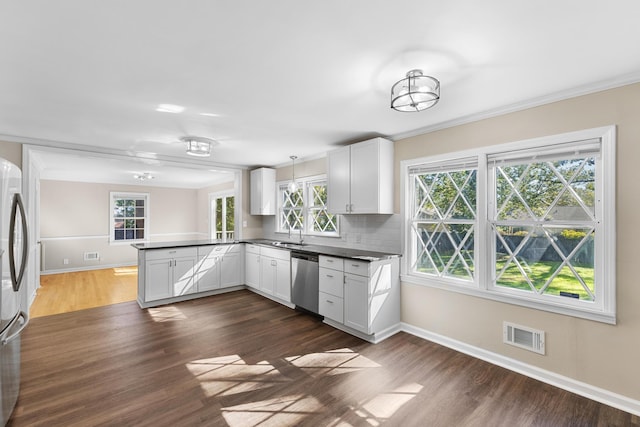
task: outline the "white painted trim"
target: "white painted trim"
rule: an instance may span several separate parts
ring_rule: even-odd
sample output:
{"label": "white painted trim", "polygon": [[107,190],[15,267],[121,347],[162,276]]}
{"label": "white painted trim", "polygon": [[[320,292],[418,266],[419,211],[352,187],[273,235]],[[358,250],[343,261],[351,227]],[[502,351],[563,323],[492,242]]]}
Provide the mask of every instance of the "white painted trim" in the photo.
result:
{"label": "white painted trim", "polygon": [[40,240],[41,242],[54,241],[75,240],[94,239],[109,239],[109,235],[87,235],[85,236],[69,236],[47,237],[41,237]]}
{"label": "white painted trim", "polygon": [[640,401],[591,385],[526,363],[449,338],[403,322],[401,326],[403,331],[410,334],[441,345],[479,359],[551,385],[618,409],[640,416]]}
{"label": "white painted trim", "polygon": [[114,268],[133,267],[137,267],[137,264],[125,263],[120,263],[116,264],[104,264],[88,266],[70,268],[64,269],[46,270],[39,273],[42,275],[49,275],[54,274],[74,272],[85,271],[97,270]]}

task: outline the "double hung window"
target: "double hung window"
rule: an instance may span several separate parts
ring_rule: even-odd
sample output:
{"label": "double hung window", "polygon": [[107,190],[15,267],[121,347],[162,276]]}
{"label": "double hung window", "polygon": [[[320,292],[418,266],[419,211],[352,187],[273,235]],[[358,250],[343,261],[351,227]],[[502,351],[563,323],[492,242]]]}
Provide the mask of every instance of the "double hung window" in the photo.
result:
{"label": "double hung window", "polygon": [[305,235],[334,236],[339,236],[338,217],[329,213],[326,206],[327,198],[327,186],[325,177],[317,177],[298,180],[298,188],[294,193],[288,190],[286,181],[278,185],[278,217],[277,232],[301,231]]}
{"label": "double hung window", "polygon": [[210,215],[211,225],[210,227],[212,239],[218,239],[233,240],[235,237],[235,198],[233,193],[221,193],[219,194],[210,194],[210,201],[211,208]]}
{"label": "double hung window", "polygon": [[116,193],[112,192],[110,195],[111,216],[110,229],[110,242],[131,242],[148,240],[148,201],[149,195],[145,193]]}
{"label": "double hung window", "polygon": [[406,259],[403,270],[404,280],[517,304],[611,323],[615,323],[615,131],[608,127],[479,149],[450,155],[403,162],[405,189]]}

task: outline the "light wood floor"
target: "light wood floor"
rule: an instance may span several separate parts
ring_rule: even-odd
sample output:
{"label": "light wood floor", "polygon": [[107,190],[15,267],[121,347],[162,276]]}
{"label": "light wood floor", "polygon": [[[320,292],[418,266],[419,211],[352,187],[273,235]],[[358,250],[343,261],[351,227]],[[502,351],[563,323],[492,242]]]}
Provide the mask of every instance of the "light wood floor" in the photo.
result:
{"label": "light wood floor", "polygon": [[137,266],[74,272],[42,275],[36,297],[30,309],[30,316],[33,318],[103,306],[128,301],[135,301],[137,294]]}
{"label": "light wood floor", "polygon": [[23,363],[20,397],[8,426],[219,426],[242,427],[291,426],[608,426],[640,426],[639,418],[402,332],[374,346],[321,323],[318,319],[295,311],[245,290],[144,310],[129,302],[33,319],[22,336]]}

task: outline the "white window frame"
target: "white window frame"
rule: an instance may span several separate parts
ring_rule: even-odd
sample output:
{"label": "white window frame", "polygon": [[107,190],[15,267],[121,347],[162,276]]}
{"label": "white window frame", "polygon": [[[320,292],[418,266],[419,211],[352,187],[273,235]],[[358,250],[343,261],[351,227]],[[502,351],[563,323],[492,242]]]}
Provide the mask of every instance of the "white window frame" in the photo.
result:
{"label": "white window frame", "polygon": [[[109,244],[115,245],[147,242],[150,240],[149,232],[150,226],[150,193],[118,192],[110,192],[110,211],[109,213],[110,225]],[[128,239],[116,240],[115,237],[114,215],[115,201],[117,199],[144,199],[144,207],[145,211],[144,222],[144,239]]]}
{"label": "white window frame", "polygon": [[[340,224],[339,215],[335,215],[336,221],[336,232],[316,232],[310,229],[311,219],[311,212],[310,205],[312,196],[310,190],[310,186],[314,185],[320,182],[324,182],[327,187],[327,179],[326,175],[319,175],[309,177],[299,178],[295,179],[297,183],[303,191],[303,205],[302,209],[303,223],[302,235],[325,237],[340,237]],[[282,193],[290,181],[280,181],[276,183],[277,199],[276,233],[289,233],[288,229],[284,228],[281,219],[283,207],[283,200]]]}
{"label": "white window frame", "polygon": [[[526,140],[428,157],[401,161],[401,203],[403,223],[402,243],[404,250],[401,275],[404,282],[432,287],[541,310],[612,324],[616,323],[616,287],[615,182],[616,171],[615,166],[616,126],[597,128]],[[600,140],[600,150],[597,162],[595,214],[597,219],[594,263],[596,301],[592,302],[575,300],[571,298],[547,298],[513,291],[492,284],[494,243],[491,234],[489,195],[492,183],[487,158],[492,155],[527,150],[551,151],[558,146],[590,140]],[[477,184],[477,227],[475,237],[475,280],[471,282],[442,277],[429,277],[411,271],[415,247],[411,228],[413,216],[411,195],[413,182],[410,178],[409,170],[417,165],[454,162],[476,156],[478,161]]]}
{"label": "white window frame", "polygon": [[[237,198],[233,189],[228,191],[209,193],[209,234],[211,239],[216,239],[217,230],[216,229],[216,221],[217,223],[216,210],[214,204],[215,201],[220,198],[225,199],[229,197],[234,197],[234,211],[237,209]],[[222,203],[222,214],[226,219],[226,203]],[[226,222],[223,220],[223,235],[228,233],[230,230],[226,230]],[[237,233],[235,229],[231,230],[233,234],[231,240],[236,239]],[[235,211],[234,213],[234,226],[237,227],[235,217],[236,219]],[[222,237],[223,240],[230,240],[224,237]]]}

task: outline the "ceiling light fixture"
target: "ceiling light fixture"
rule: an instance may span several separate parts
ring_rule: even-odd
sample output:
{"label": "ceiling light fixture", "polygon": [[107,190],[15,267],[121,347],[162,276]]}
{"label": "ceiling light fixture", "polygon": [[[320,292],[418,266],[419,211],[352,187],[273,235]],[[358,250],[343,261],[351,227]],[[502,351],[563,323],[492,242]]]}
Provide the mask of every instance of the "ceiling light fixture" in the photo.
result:
{"label": "ceiling light fixture", "polygon": [[433,77],[424,75],[422,70],[415,69],[407,72],[406,77],[393,85],[391,91],[391,108],[403,112],[418,112],[429,108],[435,105],[440,99],[440,82]]}
{"label": "ceiling light fixture", "polygon": [[295,180],[295,174],[294,170],[295,166],[295,161],[297,158],[297,156],[293,155],[289,157],[292,161],[292,177],[291,181],[288,185],[288,188],[287,186],[289,192],[292,193],[296,192],[298,189],[298,185]]}
{"label": "ceiling light fixture", "polygon": [[203,137],[191,136],[187,136],[180,138],[181,141],[186,142],[187,146],[186,150],[188,155],[200,157],[206,157],[210,156],[212,146],[217,145],[217,142],[212,139]]}
{"label": "ceiling light fixture", "polygon": [[141,181],[151,180],[155,178],[156,177],[152,175],[148,172],[145,172],[141,174],[135,174],[134,173],[133,178]]}

